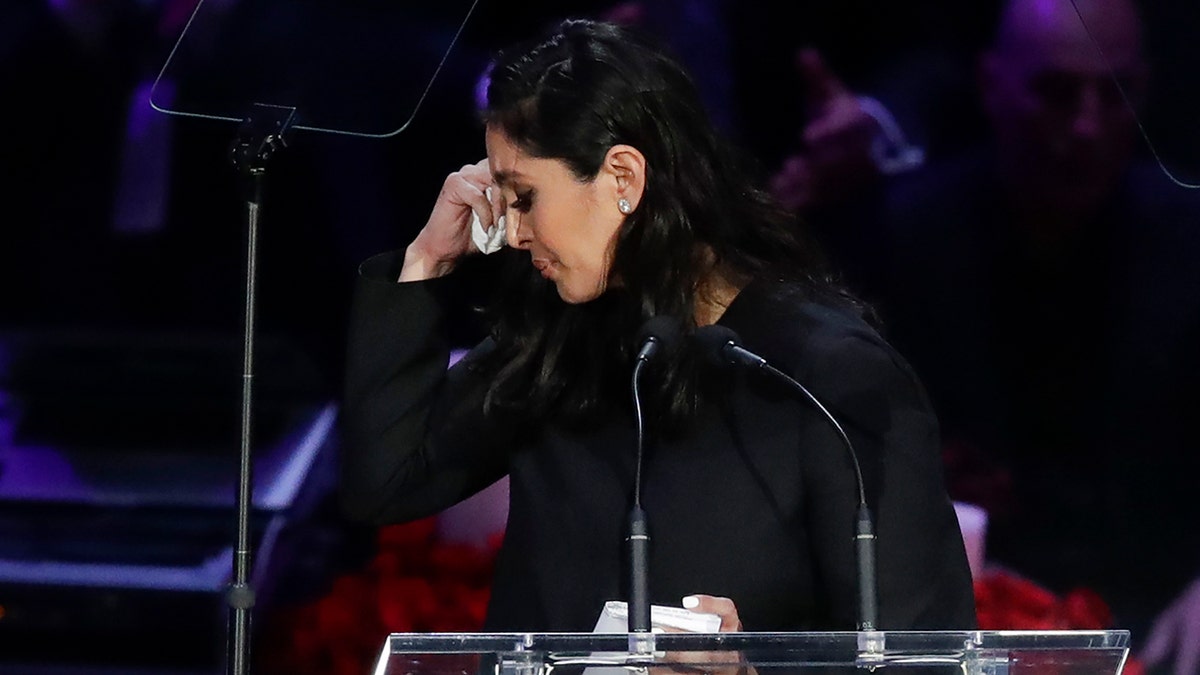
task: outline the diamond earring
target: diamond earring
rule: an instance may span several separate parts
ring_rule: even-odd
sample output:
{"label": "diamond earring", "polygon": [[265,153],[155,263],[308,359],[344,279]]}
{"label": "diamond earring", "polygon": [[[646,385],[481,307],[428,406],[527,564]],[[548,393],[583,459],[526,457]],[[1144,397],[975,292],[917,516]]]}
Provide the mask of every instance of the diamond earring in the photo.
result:
{"label": "diamond earring", "polygon": [[633,207],[627,198],[622,197],[618,199],[617,205],[619,210],[622,214],[628,215],[633,212]]}

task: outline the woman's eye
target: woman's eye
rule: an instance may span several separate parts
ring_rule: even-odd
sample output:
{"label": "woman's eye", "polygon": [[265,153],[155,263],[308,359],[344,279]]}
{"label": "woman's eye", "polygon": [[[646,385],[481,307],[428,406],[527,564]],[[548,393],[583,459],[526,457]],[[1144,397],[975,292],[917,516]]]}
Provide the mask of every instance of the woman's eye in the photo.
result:
{"label": "woman's eye", "polygon": [[532,190],[517,195],[515,200],[510,204],[511,208],[524,212],[528,211],[531,206],[533,194]]}

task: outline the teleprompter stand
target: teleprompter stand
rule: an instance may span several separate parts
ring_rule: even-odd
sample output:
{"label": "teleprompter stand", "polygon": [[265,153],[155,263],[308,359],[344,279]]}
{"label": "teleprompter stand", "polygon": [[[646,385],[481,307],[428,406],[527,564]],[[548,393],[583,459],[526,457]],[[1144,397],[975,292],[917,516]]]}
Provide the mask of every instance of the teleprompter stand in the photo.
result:
{"label": "teleprompter stand", "polygon": [[286,136],[295,121],[296,109],[291,107],[254,104],[251,113],[245,120],[231,149],[231,159],[240,176],[245,195],[246,248],[240,460],[235,506],[237,530],[232,579],[227,596],[229,615],[227,670],[231,675],[249,674],[251,614],[255,601],[255,594],[249,583],[252,558],[250,527],[250,513],[252,506],[252,426],[256,300],[258,226],[262,211],[266,172],[269,161],[286,147]]}

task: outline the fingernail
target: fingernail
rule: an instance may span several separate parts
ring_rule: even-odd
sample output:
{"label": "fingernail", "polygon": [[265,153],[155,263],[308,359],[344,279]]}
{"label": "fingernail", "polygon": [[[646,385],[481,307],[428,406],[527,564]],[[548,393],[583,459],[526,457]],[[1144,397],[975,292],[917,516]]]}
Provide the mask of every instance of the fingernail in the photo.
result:
{"label": "fingernail", "polygon": [[687,609],[693,609],[699,606],[701,600],[696,596],[687,596],[682,599],[682,606]]}

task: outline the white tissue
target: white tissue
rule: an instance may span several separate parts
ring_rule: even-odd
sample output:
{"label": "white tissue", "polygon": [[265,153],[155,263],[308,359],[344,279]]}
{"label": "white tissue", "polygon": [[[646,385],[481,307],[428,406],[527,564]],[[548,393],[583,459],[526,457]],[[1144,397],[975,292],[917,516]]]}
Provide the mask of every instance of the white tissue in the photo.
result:
{"label": "white tissue", "polygon": [[[485,254],[491,254],[501,249],[506,244],[505,219],[503,215],[496,220],[496,224],[485,231],[478,214],[472,209],[472,218],[471,231],[472,241],[478,250]],[[492,190],[489,186],[485,192],[489,202],[491,202]]]}

